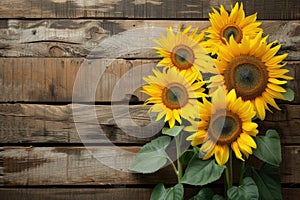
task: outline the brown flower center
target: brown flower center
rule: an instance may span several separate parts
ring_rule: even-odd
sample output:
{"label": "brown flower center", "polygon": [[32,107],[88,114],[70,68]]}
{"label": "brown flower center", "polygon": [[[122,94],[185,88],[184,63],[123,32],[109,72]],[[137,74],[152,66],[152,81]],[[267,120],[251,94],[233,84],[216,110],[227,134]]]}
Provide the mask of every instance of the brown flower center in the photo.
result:
{"label": "brown flower center", "polygon": [[237,25],[233,24],[228,25],[224,26],[221,30],[220,38],[224,44],[226,44],[226,40],[225,42],[224,37],[228,42],[230,38],[232,35],[233,37],[237,43],[240,43],[241,39],[242,41],[243,35],[242,31]]}
{"label": "brown flower center", "polygon": [[195,56],[193,50],[189,47],[185,45],[178,45],[174,47],[171,54],[171,58],[172,62],[175,66],[181,70],[189,69],[189,68],[193,66],[195,58]]}
{"label": "brown flower center", "polygon": [[212,116],[210,122],[210,126],[208,132],[209,135],[211,140],[218,144],[222,145],[226,144],[230,144],[237,139],[242,132],[242,122],[238,115],[229,111],[223,111],[225,112],[220,112],[220,114],[216,114]]}
{"label": "brown flower center", "polygon": [[261,96],[263,92],[267,86],[268,82],[268,72],[263,62],[255,57],[245,55],[241,55],[233,58],[228,64],[228,66],[224,73],[225,84],[228,90],[235,89],[238,97],[242,97],[243,100],[250,100],[254,99],[259,96]]}
{"label": "brown flower center", "polygon": [[188,94],[186,88],[182,85],[178,83],[172,83],[163,89],[162,94],[162,101],[165,106],[171,109],[179,109],[186,105],[188,101]]}

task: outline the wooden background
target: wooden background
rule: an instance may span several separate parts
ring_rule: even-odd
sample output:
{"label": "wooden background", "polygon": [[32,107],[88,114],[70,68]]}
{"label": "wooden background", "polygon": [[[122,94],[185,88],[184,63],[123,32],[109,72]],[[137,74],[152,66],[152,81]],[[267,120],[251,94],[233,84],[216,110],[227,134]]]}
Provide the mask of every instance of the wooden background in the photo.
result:
{"label": "wooden background", "polygon": [[[95,55],[103,58],[97,67],[103,67],[104,63],[110,63],[98,84],[95,99],[98,103],[95,107],[97,118],[105,136],[117,146],[109,146],[105,140],[89,140],[90,144],[87,150],[78,136],[72,114],[72,92],[75,79],[80,66],[85,62],[93,49],[110,36],[139,28],[152,27],[166,28],[171,25],[175,27],[180,24],[184,27],[191,25],[202,28],[208,27],[208,12],[222,3],[227,8],[236,1],[229,0],[94,0],[0,0],[0,143],[0,199],[10,200],[29,199],[33,200],[42,199],[68,200],[81,199],[148,199],[154,185],[161,182],[172,184],[177,181],[170,170],[166,168],[153,175],[128,174],[125,167],[115,170],[108,167],[97,160],[94,155],[101,155],[105,159],[111,156],[110,152],[114,152],[120,148],[124,151],[114,159],[121,162],[134,158],[130,152],[136,152],[150,138],[138,138],[126,133],[133,129],[124,116],[121,126],[126,126],[127,130],[122,130],[113,118],[112,110],[116,108],[129,107],[125,105],[110,105],[111,95],[119,78],[135,67],[145,66],[139,73],[151,70],[157,61],[153,55],[153,50],[129,52],[111,61],[110,53],[121,47],[123,43],[113,44],[101,50]],[[295,100],[289,103],[280,102],[281,111],[277,111],[272,115],[268,115],[266,121],[260,126],[261,132],[272,127],[281,134],[283,160],[281,167],[283,193],[284,199],[299,199],[300,193],[300,92],[300,0],[242,0],[247,14],[258,12],[258,19],[263,22],[262,26],[272,41],[276,39],[284,45],[280,51],[289,53],[287,60],[290,73],[296,79],[288,84],[296,93]],[[149,125],[149,119],[146,115],[147,109],[139,105],[146,97],[135,91],[136,98],[132,101],[129,109],[131,118],[140,126]],[[94,71],[90,70],[83,77],[83,81],[88,81],[94,75]],[[212,185],[217,191],[221,191],[220,182]],[[80,122],[89,131],[88,120]],[[85,110],[84,101],[78,109]],[[83,87],[79,89],[84,93],[89,89]]]}

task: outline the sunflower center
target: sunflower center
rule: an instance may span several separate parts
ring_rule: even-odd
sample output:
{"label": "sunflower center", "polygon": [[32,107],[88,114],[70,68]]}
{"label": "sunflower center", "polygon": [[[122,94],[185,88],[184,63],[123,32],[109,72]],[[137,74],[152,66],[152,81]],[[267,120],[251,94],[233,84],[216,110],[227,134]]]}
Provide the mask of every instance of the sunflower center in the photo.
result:
{"label": "sunflower center", "polygon": [[243,35],[242,30],[236,25],[232,24],[230,25],[226,25],[221,31],[221,39],[224,44],[226,44],[226,40],[225,42],[224,37],[228,42],[230,38],[232,35],[233,37],[238,44],[242,39]]}
{"label": "sunflower center", "polygon": [[194,60],[195,58],[193,50],[189,47],[185,45],[177,45],[179,46],[175,46],[172,51],[171,56],[172,63],[178,68],[181,70],[187,69],[193,66]]}
{"label": "sunflower center", "polygon": [[162,100],[165,106],[171,109],[179,109],[186,105],[188,101],[188,94],[186,89],[183,85],[176,83],[172,83],[163,89],[162,94]]}
{"label": "sunflower center", "polygon": [[209,133],[210,137],[215,143],[223,145],[224,144],[230,144],[234,141],[235,141],[242,131],[242,123],[239,117],[235,114],[229,111],[227,111],[225,115],[225,113],[213,115],[210,122],[211,124],[209,128]]}
{"label": "sunflower center", "polygon": [[228,68],[224,72],[225,83],[228,90],[235,89],[238,97],[242,97],[243,100],[250,100],[254,99],[259,96],[261,96],[263,92],[267,86],[268,80],[268,73],[266,68],[263,62],[262,62],[256,58],[251,56],[242,55],[237,57],[234,57],[228,65]]}

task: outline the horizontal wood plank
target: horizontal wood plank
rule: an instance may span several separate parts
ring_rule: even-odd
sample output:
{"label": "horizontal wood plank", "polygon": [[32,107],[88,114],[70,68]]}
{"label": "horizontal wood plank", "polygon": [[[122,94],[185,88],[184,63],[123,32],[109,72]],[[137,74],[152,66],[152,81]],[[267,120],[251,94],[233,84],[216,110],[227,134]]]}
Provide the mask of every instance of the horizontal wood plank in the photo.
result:
{"label": "horizontal wood plank", "polygon": [[[85,199],[104,200],[111,200],[115,199],[130,200],[134,199],[143,200],[149,200],[153,188],[103,188],[67,188],[34,188],[36,189],[28,188],[0,188],[0,194],[2,200],[39,200],[43,199],[60,200],[81,200]],[[300,195],[300,188],[283,188],[282,191],[284,200],[298,200],[298,196]],[[218,192],[223,190],[220,188],[214,188],[213,190]],[[193,188],[194,194],[197,189]]]}
{"label": "horizontal wood plank", "polygon": [[[160,38],[160,32],[165,33],[165,29],[170,26],[177,27],[179,26],[186,27],[190,25],[201,30],[209,26],[209,21],[203,21],[149,20],[17,20],[0,20],[0,55],[7,57],[78,57],[83,56],[96,57],[115,58],[115,56],[127,58],[153,58],[156,52],[151,48],[157,45],[152,40]],[[300,20],[295,21],[263,21],[262,28],[264,29],[264,33],[270,35],[269,41],[277,40],[283,45],[280,53],[290,53],[286,60],[298,60],[300,56],[300,49],[299,34]]]}
{"label": "horizontal wood plank", "polygon": [[[3,18],[81,18],[85,17],[86,18],[138,18],[189,18],[202,19],[208,17],[208,12],[211,12],[211,7],[217,7],[221,4],[225,5],[226,8],[230,8],[230,5],[237,1],[220,0],[202,1],[196,0],[183,1],[177,0],[173,1],[167,0],[113,0],[106,1],[92,0],[84,0],[80,1],[74,0],[49,0],[45,1],[41,0],[18,0],[2,0],[0,4],[0,17]],[[292,0],[252,1],[241,0],[244,4],[245,9],[247,14],[251,14],[255,12],[259,13],[259,18],[266,19],[299,19],[299,11],[300,7],[297,0]]]}
{"label": "horizontal wood plank", "polygon": [[[176,178],[170,166],[164,168],[153,174],[137,174],[128,172],[128,167],[133,160],[140,147],[118,147],[103,146],[99,147],[67,147],[5,147],[0,155],[3,157],[3,185],[7,186],[52,185],[100,185],[123,184],[136,184],[143,185],[160,183],[163,177],[165,184],[176,183]],[[283,146],[283,160],[281,166],[281,181],[285,184],[300,183],[300,172],[298,167],[300,160],[300,146],[291,146],[287,147]]]}
{"label": "horizontal wood plank", "polygon": [[[124,101],[131,98],[131,101],[143,101],[147,99],[146,95],[140,92],[141,86],[144,84],[143,77],[152,75],[152,69],[159,60],[148,60],[138,59],[134,60],[116,59],[92,59],[92,60],[81,58],[0,58],[0,102],[69,102],[73,101],[82,102],[97,102]],[[290,61],[286,67],[291,70],[289,74],[295,78],[294,82],[289,80],[288,84],[294,91],[298,91],[300,82],[300,62]],[[300,103],[300,98],[299,93],[296,92],[294,103]]]}
{"label": "horizontal wood plank", "polygon": [[[159,134],[161,129],[160,125],[151,124],[147,112],[150,106],[134,105],[129,106],[125,105],[99,105],[95,106],[95,112],[89,112],[93,107],[85,105],[74,105],[74,110],[75,116],[80,116],[74,118],[72,114],[72,105],[59,106],[51,105],[23,104],[0,104],[0,142],[4,145],[7,143],[83,143],[120,143],[143,144]],[[300,144],[300,134],[298,130],[300,129],[300,105],[280,105],[282,111],[276,111],[272,114],[268,112],[266,120],[260,123],[260,129],[263,134],[267,129],[275,129],[280,133],[282,144]]]}

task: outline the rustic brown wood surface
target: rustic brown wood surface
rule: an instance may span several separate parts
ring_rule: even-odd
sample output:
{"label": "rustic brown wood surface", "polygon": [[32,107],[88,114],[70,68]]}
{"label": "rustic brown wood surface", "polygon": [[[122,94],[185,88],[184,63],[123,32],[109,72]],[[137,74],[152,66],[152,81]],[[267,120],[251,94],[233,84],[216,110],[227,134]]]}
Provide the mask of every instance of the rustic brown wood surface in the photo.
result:
{"label": "rustic brown wood surface", "polygon": [[[143,77],[152,74],[151,70],[157,62],[157,60],[139,59],[134,60],[116,59],[94,59],[90,60],[82,58],[0,58],[0,102],[71,102],[73,93],[78,102],[92,102],[97,101],[102,102],[117,101],[121,101],[127,98],[127,94],[132,94],[139,98],[135,100],[143,101],[148,97],[140,91],[140,87],[143,83]],[[297,91],[300,79],[300,62],[296,61],[290,61],[287,67],[290,71],[289,74],[294,77],[294,80],[288,82],[288,86]],[[294,103],[300,103],[300,98],[299,93],[296,92]],[[93,85],[97,86],[93,92],[91,88]],[[75,81],[77,81],[77,87],[73,86]],[[122,77],[122,82],[117,83]],[[80,74],[77,72],[81,69]]]}
{"label": "rustic brown wood surface", "polygon": [[[100,200],[111,200],[115,199],[130,200],[134,199],[143,200],[148,200],[152,190],[152,188],[90,188],[77,188],[73,189],[59,188],[51,188],[47,189],[41,188],[31,188],[27,189],[21,188],[4,188],[0,189],[1,200],[20,200],[31,196],[31,200],[51,199],[52,200],[83,200],[87,199]],[[300,195],[300,189],[296,188],[283,188],[282,192],[283,194],[284,200],[298,200],[298,196]],[[187,196],[198,193],[195,187]],[[222,188],[214,188],[217,189],[219,194],[222,194]]]}
{"label": "rustic brown wood surface", "polygon": [[[84,18],[82,17],[91,18],[95,17],[100,18],[161,18],[165,19],[176,18],[193,18],[197,19],[202,18],[207,18],[211,8],[224,4],[226,8],[230,8],[230,5],[237,0],[213,0],[209,1],[201,0],[177,1],[169,0],[111,0],[107,1],[91,0],[36,0],[2,0],[0,4],[0,17],[5,18]],[[259,18],[268,19],[299,19],[299,12],[300,6],[298,0],[292,0],[252,1],[241,0],[244,4],[245,9],[247,14],[251,14],[255,12],[259,13]]]}
{"label": "rustic brown wood surface", "polygon": [[[95,113],[100,126],[91,130],[91,124],[94,118],[93,113],[86,112],[87,105],[78,105],[74,111],[79,110],[80,119],[74,122],[71,105],[65,105],[61,106],[53,105],[21,104],[0,104],[0,141],[3,145],[6,143],[82,143],[80,137],[89,137],[84,140],[87,143],[137,143],[143,144],[148,141],[157,133],[159,134],[159,129],[151,128],[150,120],[147,114],[149,106],[144,107],[141,105],[133,105],[129,106],[125,105],[99,105],[95,106]],[[300,105],[280,105],[282,111],[274,111],[274,114],[268,113],[266,120],[259,127],[263,133],[268,129],[275,129],[280,133],[282,144],[299,144],[300,138],[299,128],[300,128]],[[79,136],[74,123],[80,124],[80,129]],[[151,130],[152,132],[146,133],[146,126],[148,126],[147,130]],[[101,129],[103,133],[99,133],[96,129]],[[130,124],[131,118],[135,124]],[[130,115],[125,114],[129,110]],[[132,135],[135,130],[136,136]],[[86,130],[87,134],[84,134]]]}
{"label": "rustic brown wood surface", "polygon": [[[98,147],[5,147],[1,152],[1,156],[3,160],[3,186],[18,186],[22,185],[26,186],[43,185],[99,185],[124,184],[136,184],[143,185],[160,183],[163,178],[165,184],[175,184],[177,179],[170,165],[153,174],[139,174],[129,173],[128,167],[135,157],[135,152],[139,151],[139,147],[124,147],[100,146]],[[285,184],[294,184],[300,182],[300,172],[298,166],[300,162],[300,146],[284,146],[282,149],[283,161],[281,165],[281,182]]]}
{"label": "rustic brown wood surface", "polygon": [[[113,58],[116,52],[122,52],[127,49],[121,56],[125,58],[153,58],[155,53],[152,47],[156,45],[153,41],[153,38],[160,38],[160,32],[164,33],[166,27],[172,26],[176,28],[180,25],[183,28],[190,25],[201,30],[209,26],[209,21],[185,21],[145,20],[69,20],[21,20],[12,19],[8,20],[0,20],[0,55],[14,57],[20,56],[33,57],[78,57],[83,56]],[[269,41],[279,40],[277,41],[283,45],[280,53],[290,53],[286,60],[298,60],[300,56],[300,44],[299,40],[300,34],[299,29],[300,25],[299,21],[262,21],[262,27],[266,35],[270,35]]]}
{"label": "rustic brown wood surface", "polygon": [[[154,184],[162,182],[172,184],[177,182],[170,168],[165,168],[157,173],[150,175],[127,173],[127,167],[142,144],[159,135],[159,125],[151,126],[147,112],[150,106],[142,107],[141,103],[148,97],[139,91],[143,76],[150,73],[152,68],[158,60],[152,47],[156,45],[152,38],[160,38],[160,33],[170,26],[184,28],[190,25],[200,30],[209,26],[208,15],[212,7],[218,7],[222,4],[228,9],[236,0],[107,0],[0,0],[0,191],[0,200],[24,200],[52,199],[56,200],[81,199],[138,199],[143,200],[149,199]],[[263,133],[268,129],[276,129],[280,135],[282,146],[281,176],[284,200],[298,200],[300,193],[300,155],[300,97],[299,92],[300,78],[300,0],[273,0],[257,1],[242,0],[247,15],[258,12],[258,18],[266,35],[270,35],[268,41],[278,40],[282,45],[280,53],[289,53],[287,58],[289,74],[295,78],[286,85],[295,91],[295,101],[278,101],[282,110],[267,115],[266,120],[259,123],[259,129]],[[220,182],[211,185],[219,194],[223,193]],[[96,100],[95,112],[91,112],[91,104]],[[259,164],[252,156],[249,161]],[[72,105],[72,100],[81,103]],[[118,170],[113,169],[107,166],[115,166]],[[90,146],[86,149],[83,143]]]}

